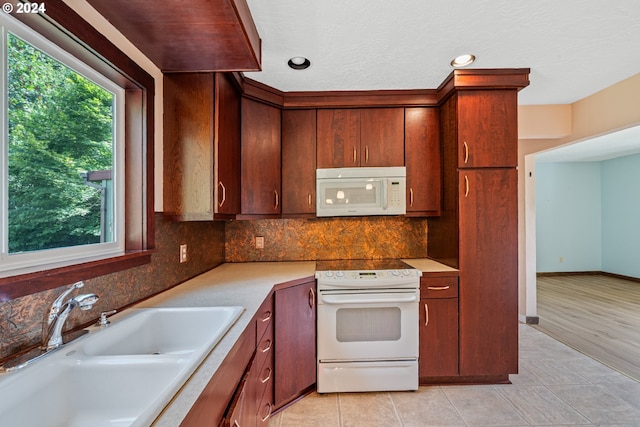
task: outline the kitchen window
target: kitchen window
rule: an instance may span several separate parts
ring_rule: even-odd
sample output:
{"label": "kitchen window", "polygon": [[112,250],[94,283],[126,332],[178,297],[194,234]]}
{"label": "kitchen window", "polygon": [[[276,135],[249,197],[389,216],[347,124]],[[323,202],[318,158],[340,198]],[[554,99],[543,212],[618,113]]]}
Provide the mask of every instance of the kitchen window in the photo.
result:
{"label": "kitchen window", "polygon": [[[154,243],[153,178],[154,78],[63,2],[46,3],[46,14],[0,14],[0,189],[0,300],[6,300],[62,286],[73,281],[96,277],[150,263]],[[56,88],[54,82],[62,83],[62,88]],[[53,199],[69,203],[51,203]]]}
{"label": "kitchen window", "polygon": [[123,252],[123,208],[121,163],[123,159],[124,90],[97,72],[22,24],[3,14],[3,42],[0,51],[6,71],[2,82],[3,104],[3,130],[0,140],[2,148],[0,205],[2,209],[0,234],[2,247],[0,259],[0,270],[10,270]]}

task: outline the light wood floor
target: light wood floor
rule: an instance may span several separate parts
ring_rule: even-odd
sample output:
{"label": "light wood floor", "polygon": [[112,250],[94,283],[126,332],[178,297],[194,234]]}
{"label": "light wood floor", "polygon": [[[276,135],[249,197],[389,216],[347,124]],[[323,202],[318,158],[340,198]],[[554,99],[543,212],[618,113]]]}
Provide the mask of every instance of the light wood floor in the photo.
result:
{"label": "light wood floor", "polygon": [[635,379],[640,381],[640,283],[602,275],[559,275],[553,276],[538,277],[537,282],[538,312],[540,323],[536,328],[575,349]]}

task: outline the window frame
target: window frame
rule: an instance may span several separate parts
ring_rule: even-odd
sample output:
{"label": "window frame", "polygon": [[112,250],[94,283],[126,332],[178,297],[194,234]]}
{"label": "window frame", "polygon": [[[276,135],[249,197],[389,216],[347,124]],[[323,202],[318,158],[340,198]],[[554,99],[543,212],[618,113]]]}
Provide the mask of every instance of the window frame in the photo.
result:
{"label": "window frame", "polygon": [[[125,100],[124,89],[102,75],[64,50],[49,41],[36,32],[18,22],[9,15],[3,34],[3,45],[0,49],[3,54],[3,66],[8,74],[9,70],[7,58],[9,54],[7,49],[9,34],[21,40],[81,76],[112,94],[114,100],[113,111],[113,162],[114,213],[114,241],[77,246],[59,247],[41,251],[33,251],[21,253],[8,253],[8,234],[2,244],[2,252],[0,256],[0,272],[19,274],[46,264],[64,265],[75,261],[73,260],[119,255],[124,252],[124,184],[125,180],[124,173],[124,108]],[[5,200],[0,200],[2,208],[0,223],[8,231],[8,179],[7,175],[1,178]],[[5,147],[1,164],[8,170],[10,165]],[[8,111],[3,111],[2,120],[8,120]],[[3,94],[3,108],[7,106],[6,94]],[[9,137],[6,133],[3,137]]]}
{"label": "window frame", "polygon": [[30,273],[13,275],[10,271],[0,274],[0,302],[58,287],[79,280],[88,279],[150,263],[154,247],[153,172],[153,134],[154,121],[153,102],[155,85],[153,77],[134,62],[61,0],[49,0],[47,4],[46,14],[17,14],[11,15],[43,36],[101,73],[125,90],[125,222],[124,254],[87,261],[83,260],[60,267],[50,268],[43,267]]}

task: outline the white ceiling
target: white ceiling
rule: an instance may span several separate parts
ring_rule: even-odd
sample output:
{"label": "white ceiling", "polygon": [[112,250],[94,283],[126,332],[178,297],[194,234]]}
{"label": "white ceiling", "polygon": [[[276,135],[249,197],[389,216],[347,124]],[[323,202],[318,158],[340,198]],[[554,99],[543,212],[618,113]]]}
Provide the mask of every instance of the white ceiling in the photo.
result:
{"label": "white ceiling", "polygon": [[[436,89],[451,71],[450,62],[458,54],[471,53],[478,57],[472,68],[531,68],[530,85],[519,93],[519,105],[572,103],[640,72],[640,1],[634,0],[346,0],[247,0],[262,41],[262,71],[244,73],[248,77],[285,92],[298,91],[411,89]],[[305,71],[295,71],[287,67],[288,58],[301,55],[310,59],[312,66]],[[640,146],[640,131],[622,134],[635,137],[635,144]],[[608,140],[607,147],[618,145]]]}
{"label": "white ceiling", "polygon": [[[473,68],[531,68],[531,85],[520,92],[519,104],[564,104],[573,102],[640,72],[640,58],[638,47],[640,39],[640,2],[635,0],[406,0],[247,0],[262,41],[262,72],[244,73],[251,78],[283,91],[410,89],[436,88],[452,70],[449,64],[454,57],[464,52],[477,55]],[[287,67],[287,60],[294,56],[306,56],[313,65],[305,71],[294,71]]]}

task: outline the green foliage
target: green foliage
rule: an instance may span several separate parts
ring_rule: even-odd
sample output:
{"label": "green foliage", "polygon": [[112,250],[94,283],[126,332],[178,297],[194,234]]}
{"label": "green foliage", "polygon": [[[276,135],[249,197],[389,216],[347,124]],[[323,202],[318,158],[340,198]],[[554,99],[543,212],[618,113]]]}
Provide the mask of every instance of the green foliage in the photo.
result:
{"label": "green foliage", "polygon": [[9,176],[8,180],[9,252],[12,253],[95,243],[100,242],[100,218],[101,196],[100,191],[85,184],[80,174],[88,171],[112,169],[112,115],[113,95],[99,86],[20,39],[10,34],[8,38],[8,144]]}

